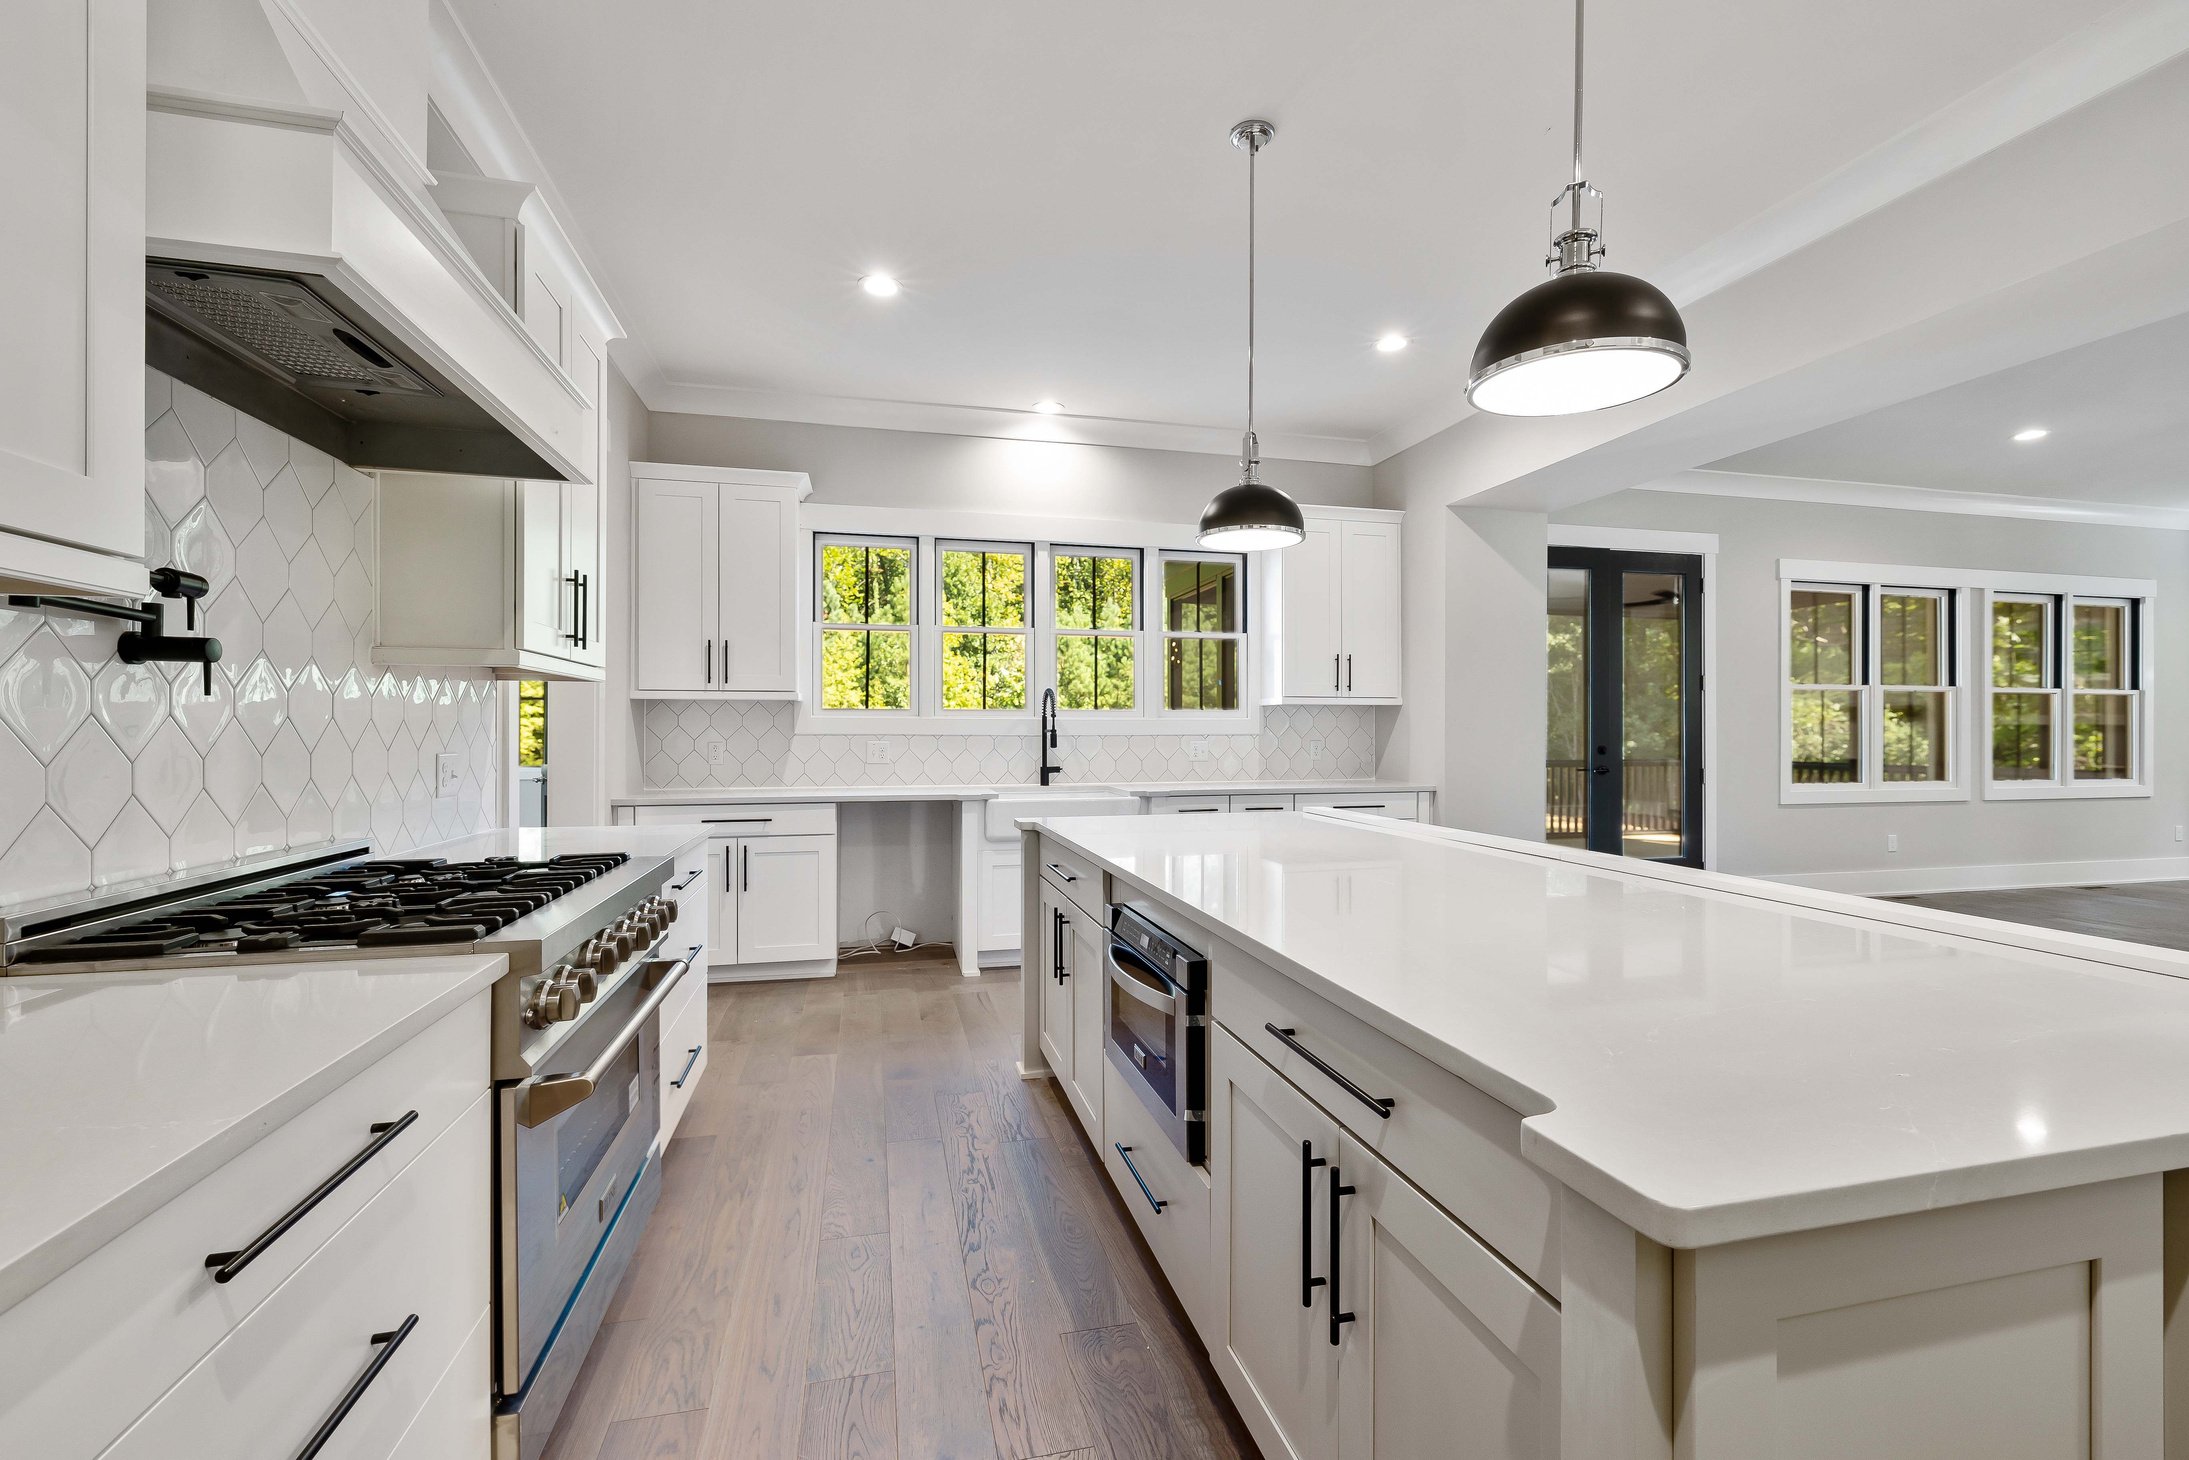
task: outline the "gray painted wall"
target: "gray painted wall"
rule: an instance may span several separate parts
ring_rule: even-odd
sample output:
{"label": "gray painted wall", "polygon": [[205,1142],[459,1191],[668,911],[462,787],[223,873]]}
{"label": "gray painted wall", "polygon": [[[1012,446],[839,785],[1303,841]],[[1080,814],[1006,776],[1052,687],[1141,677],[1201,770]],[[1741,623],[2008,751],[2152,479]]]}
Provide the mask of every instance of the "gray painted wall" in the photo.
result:
{"label": "gray painted wall", "polygon": [[[649,428],[651,460],[685,464],[808,472],[813,482],[812,502],[877,506],[938,508],[1164,522],[1195,521],[1211,495],[1235,480],[1236,464],[1224,456],[1179,451],[1024,441],[675,413],[653,413]],[[1270,460],[1263,475],[1304,503],[1369,506],[1372,471],[1366,467]]]}
{"label": "gray painted wall", "polygon": [[[1554,522],[1715,533],[1721,547],[1711,590],[1715,606],[1717,673],[1712,686],[1720,752],[1709,776],[1718,812],[1717,867],[1753,874],[1799,874],[2176,857],[2189,850],[2172,838],[2175,825],[2189,822],[2189,741],[2171,721],[2189,678],[2189,636],[2180,632],[2182,606],[2189,601],[2189,533],[1963,515],[1631,491],[1555,513]],[[1967,802],[1845,806],[1779,805],[1778,560],[1783,557],[2156,579],[2156,757],[2150,799],[1987,802],[1978,787]],[[1900,836],[1900,852],[1885,853],[1888,832]],[[1540,702],[1539,682],[1526,692]]]}

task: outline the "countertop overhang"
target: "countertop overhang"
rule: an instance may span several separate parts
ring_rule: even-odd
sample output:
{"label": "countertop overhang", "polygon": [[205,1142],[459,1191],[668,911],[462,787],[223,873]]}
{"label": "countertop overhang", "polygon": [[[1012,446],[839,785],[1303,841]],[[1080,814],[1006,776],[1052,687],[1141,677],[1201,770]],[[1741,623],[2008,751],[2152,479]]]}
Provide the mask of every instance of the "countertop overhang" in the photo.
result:
{"label": "countertop overhang", "polygon": [[1575,1191],[1666,1246],[1690,1248],[2189,1166],[2189,956],[1672,867],[1643,867],[1518,841],[1321,812],[1281,815],[1028,821],[1151,897],[1520,1111],[1523,1154]]}
{"label": "countertop overhang", "polygon": [[610,799],[611,807],[819,802],[885,802],[986,800],[1015,795],[1038,796],[1113,793],[1143,797],[1169,795],[1362,793],[1367,794],[1399,794],[1435,791],[1431,783],[1334,779],[1299,781],[1148,782],[1061,782],[1045,788],[1037,784],[965,785],[731,786],[649,790]]}

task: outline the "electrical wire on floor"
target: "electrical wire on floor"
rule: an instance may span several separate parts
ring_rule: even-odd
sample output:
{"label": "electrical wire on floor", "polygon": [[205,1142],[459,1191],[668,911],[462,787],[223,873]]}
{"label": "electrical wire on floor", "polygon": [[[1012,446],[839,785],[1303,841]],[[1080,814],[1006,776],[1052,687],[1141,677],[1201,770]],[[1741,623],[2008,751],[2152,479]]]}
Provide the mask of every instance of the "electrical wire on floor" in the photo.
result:
{"label": "electrical wire on floor", "polygon": [[877,918],[885,919],[884,927],[893,925],[896,914],[893,910],[877,910],[862,921],[861,937],[866,941],[839,946],[839,959],[882,955],[886,953],[906,953],[920,949],[948,947],[948,943],[940,941],[922,941],[901,947],[893,942],[886,944],[869,931]]}

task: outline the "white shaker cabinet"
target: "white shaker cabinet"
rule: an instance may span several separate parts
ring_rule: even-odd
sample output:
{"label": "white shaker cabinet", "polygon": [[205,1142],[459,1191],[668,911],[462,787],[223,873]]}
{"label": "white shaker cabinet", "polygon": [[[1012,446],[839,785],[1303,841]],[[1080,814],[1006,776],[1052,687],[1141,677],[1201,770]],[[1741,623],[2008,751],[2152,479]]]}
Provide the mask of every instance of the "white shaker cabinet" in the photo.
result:
{"label": "white shaker cabinet", "polygon": [[1401,697],[1400,622],[1401,512],[1372,509],[1305,507],[1306,535],[1300,544],[1262,556],[1258,578],[1261,608],[1275,645],[1264,702],[1295,704],[1338,703],[1398,704]]}
{"label": "white shaker cabinet", "polygon": [[499,678],[601,680],[606,655],[600,638],[598,492],[594,485],[424,473],[382,472],[378,497],[381,568],[374,663],[385,665],[436,665],[491,669]]}
{"label": "white shaker cabinet", "polygon": [[0,157],[0,187],[13,204],[0,235],[0,276],[8,280],[8,348],[0,356],[0,583],[14,591],[52,590],[138,596],[147,592],[144,511],[145,7],[130,0],[47,0],[10,8],[0,58],[0,90],[9,99]]}
{"label": "white shaker cabinet", "polygon": [[634,462],[633,694],[643,696],[795,699],[798,691],[797,622],[797,505],[811,490],[806,474]]}

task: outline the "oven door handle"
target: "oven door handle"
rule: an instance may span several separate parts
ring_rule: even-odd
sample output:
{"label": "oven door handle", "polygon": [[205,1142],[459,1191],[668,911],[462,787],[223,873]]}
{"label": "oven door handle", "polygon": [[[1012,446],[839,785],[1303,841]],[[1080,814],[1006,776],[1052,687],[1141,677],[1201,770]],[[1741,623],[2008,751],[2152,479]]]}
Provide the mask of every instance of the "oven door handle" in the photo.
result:
{"label": "oven door handle", "polygon": [[[684,957],[668,963],[628,1023],[581,1074],[540,1076],[519,1086],[520,1101],[516,1119],[520,1126],[535,1128],[590,1098],[624,1048],[642,1034],[645,1026],[685,975],[699,951],[696,946]],[[659,961],[641,967],[641,979],[653,975]]]}
{"label": "oven door handle", "polygon": [[[1113,936],[1108,947],[1107,962],[1113,985],[1139,1001],[1168,1014],[1175,1014],[1186,990],[1148,963],[1127,944]],[[1129,968],[1117,960],[1120,951],[1135,965]]]}

